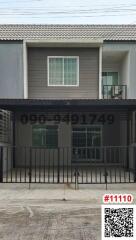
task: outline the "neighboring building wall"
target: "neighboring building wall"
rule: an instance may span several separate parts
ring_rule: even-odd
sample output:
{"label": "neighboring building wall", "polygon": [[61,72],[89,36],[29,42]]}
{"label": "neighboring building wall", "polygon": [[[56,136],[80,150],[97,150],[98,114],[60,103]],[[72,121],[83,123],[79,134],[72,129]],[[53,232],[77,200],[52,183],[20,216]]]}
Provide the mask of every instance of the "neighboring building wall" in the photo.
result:
{"label": "neighboring building wall", "polygon": [[0,98],[24,98],[24,89],[23,70],[23,45],[22,41],[0,41]]}
{"label": "neighboring building wall", "polygon": [[127,98],[130,99],[135,99],[136,97],[136,43],[130,43],[132,42],[124,43],[113,42],[111,43],[104,43],[103,49],[103,53],[105,50],[106,52],[109,51],[122,52],[126,53],[126,58],[124,59],[123,66],[122,76],[123,80],[123,84],[127,84]]}
{"label": "neighboring building wall", "polygon": [[[29,98],[34,98],[55,99],[59,99],[80,98],[78,99],[84,98],[88,98],[97,99],[99,95],[99,48],[28,48],[28,94]],[[47,56],[79,56],[79,87],[52,87],[47,85]]]}

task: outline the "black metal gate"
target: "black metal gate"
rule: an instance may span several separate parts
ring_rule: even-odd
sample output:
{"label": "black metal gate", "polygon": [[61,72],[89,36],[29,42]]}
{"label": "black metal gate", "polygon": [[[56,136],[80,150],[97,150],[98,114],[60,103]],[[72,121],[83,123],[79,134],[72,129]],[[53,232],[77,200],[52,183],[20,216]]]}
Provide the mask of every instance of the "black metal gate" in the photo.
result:
{"label": "black metal gate", "polygon": [[[0,183],[46,183],[50,184],[61,183],[73,183],[78,182],[78,184],[93,184],[116,183],[131,183],[136,182],[136,147],[129,146],[112,146],[83,148],[63,148],[51,149],[32,147],[22,147],[0,146]],[[98,158],[98,154],[101,156]]]}

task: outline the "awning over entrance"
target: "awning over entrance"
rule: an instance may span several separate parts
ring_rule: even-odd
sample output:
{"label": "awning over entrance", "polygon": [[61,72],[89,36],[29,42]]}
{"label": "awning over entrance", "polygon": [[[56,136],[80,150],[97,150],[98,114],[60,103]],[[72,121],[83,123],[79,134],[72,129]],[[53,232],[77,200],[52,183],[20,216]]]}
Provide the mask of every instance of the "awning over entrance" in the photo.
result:
{"label": "awning over entrance", "polygon": [[0,99],[0,109],[3,109],[11,111],[20,111],[24,110],[27,111],[33,110],[40,111],[45,109],[48,110],[53,110],[62,111],[71,110],[78,111],[82,109],[83,111],[86,110],[99,111],[110,110],[121,110],[132,111],[136,110],[136,99],[121,99],[123,100],[115,99],[66,99],[60,100],[52,99],[54,100],[38,99]]}

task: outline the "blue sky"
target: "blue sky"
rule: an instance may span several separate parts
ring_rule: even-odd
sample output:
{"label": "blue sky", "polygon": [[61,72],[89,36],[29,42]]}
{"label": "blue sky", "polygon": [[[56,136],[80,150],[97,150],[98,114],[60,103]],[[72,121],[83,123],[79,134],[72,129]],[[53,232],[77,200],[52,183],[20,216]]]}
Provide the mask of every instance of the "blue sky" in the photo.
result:
{"label": "blue sky", "polygon": [[49,24],[136,24],[136,1],[132,0],[112,0],[114,1],[106,0],[94,0],[96,1],[86,0],[42,0],[0,0],[0,24],[13,23],[18,24],[22,23]]}

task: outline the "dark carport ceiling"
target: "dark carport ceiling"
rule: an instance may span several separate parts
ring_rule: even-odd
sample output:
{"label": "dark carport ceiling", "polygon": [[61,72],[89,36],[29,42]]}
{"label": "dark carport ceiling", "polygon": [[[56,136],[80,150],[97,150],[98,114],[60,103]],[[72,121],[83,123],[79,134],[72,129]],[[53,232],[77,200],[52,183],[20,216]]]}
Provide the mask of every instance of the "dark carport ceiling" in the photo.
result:
{"label": "dark carport ceiling", "polygon": [[123,100],[115,99],[67,99],[60,100],[52,99],[54,100],[36,99],[0,99],[0,109],[4,109],[12,111],[43,111],[47,110],[62,111],[70,110],[77,111],[82,111],[87,110],[91,111],[118,110],[124,110],[128,111],[129,110],[136,110],[136,99],[125,99]]}

